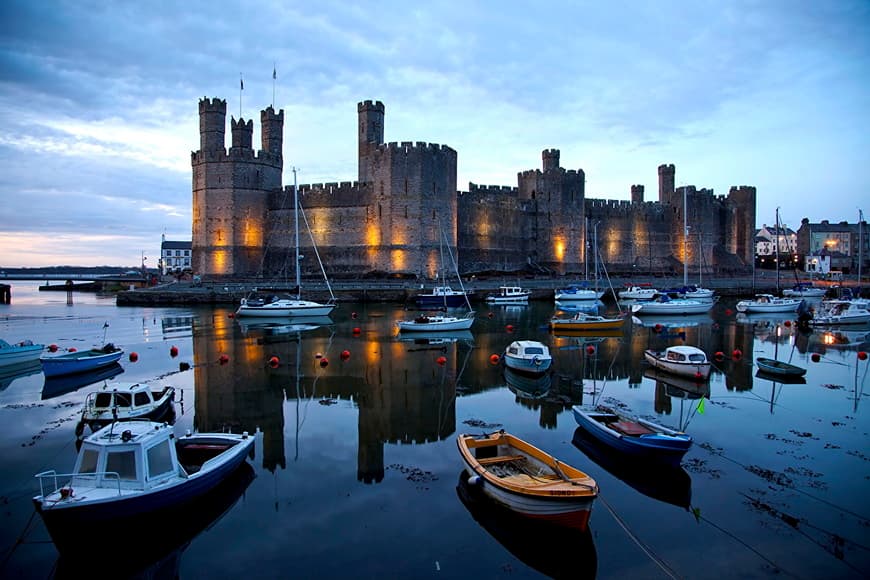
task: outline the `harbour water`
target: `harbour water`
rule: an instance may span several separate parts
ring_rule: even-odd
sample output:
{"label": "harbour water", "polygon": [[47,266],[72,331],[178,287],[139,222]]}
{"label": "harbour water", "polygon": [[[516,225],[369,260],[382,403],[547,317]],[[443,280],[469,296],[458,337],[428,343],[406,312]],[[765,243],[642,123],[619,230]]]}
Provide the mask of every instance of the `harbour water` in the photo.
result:
{"label": "harbour water", "polygon": [[[870,460],[867,379],[869,362],[857,354],[870,349],[870,328],[800,332],[787,315],[739,316],[725,299],[708,315],[636,318],[623,332],[599,336],[553,336],[546,323],[557,309],[552,302],[478,307],[473,330],[445,337],[398,335],[395,321],[416,315],[395,304],[341,304],[324,325],[234,319],[231,308],[117,307],[113,297],[76,293],[70,306],[64,293],[37,291],[36,284],[14,284],[12,305],[0,305],[0,338],[82,349],[109,341],[125,349],[118,374],[90,384],[47,382],[38,366],[0,379],[0,468],[2,578],[38,578],[88,575],[199,578],[669,578],[775,577],[866,578],[870,573]],[[106,380],[177,387],[175,432],[227,430],[257,433],[251,473],[208,509],[167,520],[165,549],[151,549],[142,530],[80,529],[94,538],[93,569],[80,570],[60,558],[30,500],[39,490],[34,474],[47,469],[69,472],[76,456],[75,428],[84,398]],[[455,436],[504,428],[596,478],[600,488],[587,533],[534,526],[496,509],[465,485]],[[693,435],[695,442],[678,469],[639,467],[590,442],[577,427],[570,406],[583,402],[613,404]],[[643,349],[689,343],[719,357],[706,390],[653,373],[643,360]],[[516,338],[548,343],[555,360],[548,381],[518,381],[490,360]],[[783,384],[756,376],[755,357],[782,359],[807,369],[805,384]],[[101,570],[100,534],[130,534],[132,553],[149,555]],[[610,303],[600,313],[614,313]]]}

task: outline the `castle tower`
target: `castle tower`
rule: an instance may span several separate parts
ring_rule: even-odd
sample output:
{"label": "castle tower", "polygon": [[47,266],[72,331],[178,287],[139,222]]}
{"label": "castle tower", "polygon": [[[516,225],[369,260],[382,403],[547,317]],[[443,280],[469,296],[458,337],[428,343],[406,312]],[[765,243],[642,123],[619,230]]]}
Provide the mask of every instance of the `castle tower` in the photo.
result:
{"label": "castle tower", "polygon": [[226,100],[216,98],[212,99],[204,98],[199,101],[201,151],[207,152],[225,149]]}
{"label": "castle tower", "polygon": [[385,107],[381,101],[368,100],[358,103],[358,119],[359,123],[358,144],[358,179],[360,183],[368,182],[373,179],[373,173],[371,155],[380,145],[384,144],[384,127]]}
{"label": "castle tower", "polygon": [[[212,277],[233,276],[266,276],[261,267],[268,236],[266,223],[268,192],[281,188],[283,163],[281,154],[266,150],[255,152],[252,148],[253,120],[231,119],[232,147],[228,152],[225,148],[226,101],[218,99],[199,101],[201,142],[202,149],[191,153],[193,181],[192,259],[191,264],[196,274]],[[277,116],[270,115],[269,144],[281,143],[283,111]]]}
{"label": "castle tower", "polygon": [[744,264],[749,265],[753,264],[755,252],[754,241],[756,218],[756,209],[757,195],[756,188],[752,186],[730,187],[727,199],[731,209],[730,218],[727,222],[725,241],[727,251],[734,254],[743,260]]}
{"label": "castle tower", "polygon": [[543,171],[545,172],[558,169],[560,166],[560,150],[556,149],[546,149],[542,151]]}
{"label": "castle tower", "polygon": [[658,167],[659,189],[659,202],[661,203],[670,205],[672,202],[675,190],[675,167],[672,163],[667,165],[663,164]]}
{"label": "castle tower", "polygon": [[232,149],[237,150],[241,149],[252,150],[253,122],[252,120],[245,121],[242,117],[237,121],[231,117],[232,143]]}
{"label": "castle tower", "polygon": [[644,185],[631,185],[631,202],[634,204],[640,204],[644,202]]}
{"label": "castle tower", "polygon": [[281,157],[283,153],[283,130],[284,114],[283,110],[276,114],[272,106],[270,106],[261,112],[261,138],[262,150]]}

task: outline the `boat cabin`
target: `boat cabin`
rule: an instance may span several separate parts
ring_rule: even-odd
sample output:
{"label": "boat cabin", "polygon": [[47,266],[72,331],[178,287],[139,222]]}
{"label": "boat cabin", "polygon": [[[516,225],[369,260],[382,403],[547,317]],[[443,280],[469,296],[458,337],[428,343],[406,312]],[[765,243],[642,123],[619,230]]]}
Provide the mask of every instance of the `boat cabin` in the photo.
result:
{"label": "boat cabin", "polygon": [[86,481],[96,487],[108,487],[124,490],[144,490],[157,487],[176,477],[187,475],[179,464],[174,439],[173,429],[170,425],[144,422],[115,423],[104,428],[84,440],[75,465],[73,486]]}
{"label": "boat cabin", "polygon": [[705,363],[707,359],[705,354],[703,352],[693,348],[689,349],[685,347],[673,347],[666,350],[666,360],[674,362],[687,363]]}
{"label": "boat cabin", "polygon": [[508,355],[520,358],[531,358],[538,357],[545,358],[549,357],[549,351],[547,347],[541,343],[534,341],[515,341],[509,345],[506,351]]}
{"label": "boat cabin", "polygon": [[151,409],[163,393],[153,393],[148,385],[136,383],[127,383],[125,384],[105,385],[101,390],[89,394],[84,405],[93,412],[111,411],[115,408],[119,411],[134,411]]}
{"label": "boat cabin", "polygon": [[527,295],[526,291],[520,287],[512,286],[500,286],[496,295],[503,298],[517,297],[521,297]]}

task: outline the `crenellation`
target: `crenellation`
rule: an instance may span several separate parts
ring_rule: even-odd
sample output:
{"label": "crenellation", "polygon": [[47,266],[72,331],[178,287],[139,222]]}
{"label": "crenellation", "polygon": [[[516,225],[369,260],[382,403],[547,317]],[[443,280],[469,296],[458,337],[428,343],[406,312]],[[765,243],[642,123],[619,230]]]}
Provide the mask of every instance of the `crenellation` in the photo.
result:
{"label": "crenellation", "polygon": [[[566,274],[581,272],[587,257],[582,242],[587,233],[586,217],[599,223],[601,251],[610,273],[675,270],[683,238],[683,190],[687,196],[686,214],[694,228],[725,251],[710,255],[710,266],[751,265],[756,196],[754,186],[733,186],[725,197],[710,189],[675,185],[675,165],[659,165],[659,201],[645,201],[643,185],[631,185],[631,200],[586,198],[584,170],[561,168],[559,148],[542,150],[542,168],[517,171],[517,186],[468,183],[468,191],[456,190],[457,151],[447,145],[420,141],[384,142],[384,104],[380,101],[359,101],[359,179],[298,185],[299,193],[311,233],[329,276],[355,277],[374,272],[432,277],[444,228],[461,273],[530,271]],[[232,146],[225,147],[226,101],[215,98],[199,101],[201,147],[192,153],[194,270],[202,275],[274,275],[286,268],[286,250],[293,242],[293,186],[282,186],[284,111],[276,112],[271,106],[261,111],[262,149],[252,148],[253,120],[231,118]],[[302,263],[303,274],[317,275],[319,266],[313,259]],[[304,235],[299,242],[308,247],[311,239]]]}

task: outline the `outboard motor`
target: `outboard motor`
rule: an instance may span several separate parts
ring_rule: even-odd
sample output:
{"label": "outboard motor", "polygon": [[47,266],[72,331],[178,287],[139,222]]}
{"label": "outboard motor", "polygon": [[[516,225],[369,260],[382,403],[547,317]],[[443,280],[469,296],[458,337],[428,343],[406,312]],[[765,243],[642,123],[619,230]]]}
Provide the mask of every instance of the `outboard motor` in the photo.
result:
{"label": "outboard motor", "polygon": [[798,328],[805,330],[809,329],[809,323],[813,316],[813,309],[809,306],[805,300],[802,300],[799,305],[797,311],[797,324]]}

